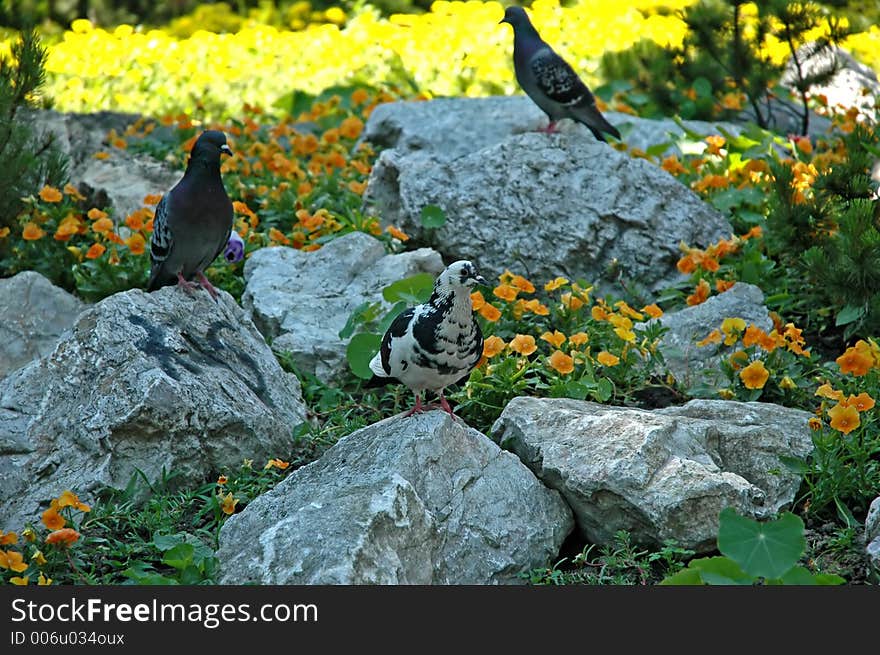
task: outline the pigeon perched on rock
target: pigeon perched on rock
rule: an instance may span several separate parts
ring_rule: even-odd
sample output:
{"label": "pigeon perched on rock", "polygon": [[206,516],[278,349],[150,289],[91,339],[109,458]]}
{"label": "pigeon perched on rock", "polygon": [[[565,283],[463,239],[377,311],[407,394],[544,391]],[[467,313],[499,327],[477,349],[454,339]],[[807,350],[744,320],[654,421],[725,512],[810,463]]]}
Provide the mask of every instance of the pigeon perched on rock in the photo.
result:
{"label": "pigeon perched on rock", "polygon": [[542,130],[551,133],[556,131],[556,123],[563,118],[570,118],[585,125],[597,139],[604,142],[603,132],[620,139],[620,132],[607,121],[597,108],[594,96],[568,63],[553,50],[540,36],[521,7],[512,5],[506,9],[504,17],[500,22],[510,24],[514,31],[514,68],[517,80],[528,96],[549,116],[550,124]]}
{"label": "pigeon perched on rock", "polygon": [[415,404],[406,416],[425,411],[421,399],[423,392],[432,391],[439,397],[441,407],[455,418],[454,414],[443,394],[444,388],[466,376],[477,364],[482,356],[483,340],[481,329],[474,317],[470,291],[477,284],[488,284],[471,262],[462,260],[451,264],[437,277],[429,302],[406,310],[396,317],[383,337],[380,350],[370,363],[370,367],[375,376],[396,378],[415,393]]}
{"label": "pigeon perched on rock", "polygon": [[221,154],[232,155],[223,131],[208,130],[202,133],[193,146],[184,176],[160,201],[155,212],[153,233],[151,239],[151,273],[147,289],[151,291],[176,282],[189,292],[195,287],[189,280],[195,276],[215,300],[218,294],[203,272],[227,246],[233,223],[233,208],[225,190],[220,173]]}

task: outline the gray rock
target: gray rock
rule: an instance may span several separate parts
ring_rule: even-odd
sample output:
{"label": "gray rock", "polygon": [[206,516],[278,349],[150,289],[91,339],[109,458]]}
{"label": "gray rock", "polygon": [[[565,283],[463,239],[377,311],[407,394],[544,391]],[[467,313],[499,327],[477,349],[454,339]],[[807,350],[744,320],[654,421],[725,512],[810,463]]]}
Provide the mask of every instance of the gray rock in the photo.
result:
{"label": "gray rock", "polygon": [[230,296],[224,292],[217,304],[204,291],[189,295],[172,286],[147,295],[139,289],[113,295],[82,312],[67,335],[50,354],[9,375],[0,384],[0,527],[19,529],[28,521],[38,521],[41,505],[67,488],[87,499],[101,485],[123,488],[138,469],[153,481],[164,471],[178,473],[178,484],[197,484],[224,466],[239,465],[244,458],[259,460],[295,455],[292,431],[306,419],[298,380],[284,372],[254,326]]}
{"label": "gray rock", "polygon": [[37,358],[48,354],[54,348],[63,332],[69,328],[84,306],[79,299],[54,285],[37,272],[26,271],[9,278],[0,280],[0,378]]}
{"label": "gray rock", "polygon": [[757,286],[739,282],[726,292],[711,297],[701,304],[667,314],[650,322],[658,322],[670,330],[661,337],[660,348],[668,368],[675,378],[689,387],[702,386],[714,388],[725,384],[725,379],[718,366],[722,351],[726,354],[730,349],[718,344],[696,345],[714,330],[719,329],[724,318],[742,318],[748,327],[751,323],[768,333],[773,327],[773,323],[765,306],[763,293]]}
{"label": "gray rock", "polygon": [[382,299],[382,289],[387,285],[422,271],[435,275],[444,269],[440,254],[425,248],[399,254],[387,255],[381,242],[363,233],[354,232],[330,242],[317,251],[307,252],[285,247],[264,248],[255,252],[246,263],[244,272],[247,283],[241,302],[260,330],[277,352],[290,352],[300,370],[309,371],[325,382],[336,378],[348,368],[345,358],[347,342],[338,336],[354,309],[364,302],[380,302],[387,311],[391,306]]}
{"label": "gray rock", "polygon": [[[611,285],[619,275],[654,292],[680,279],[674,265],[679,257],[679,242],[705,246],[732,233],[726,219],[662,169],[642,159],[633,158],[595,140],[583,126],[573,124],[571,131],[553,135],[534,133],[512,135],[503,140],[450,161],[434,157],[423,151],[384,150],[374,167],[365,198],[381,218],[440,251],[447,259],[472,259],[488,278],[512,266],[538,284],[560,275]],[[447,224],[432,231],[421,226],[421,210],[431,203],[444,209]]]}
{"label": "gray rock", "polygon": [[571,514],[556,492],[546,489],[515,456],[500,449],[484,435],[437,410],[409,418],[397,416],[356,431],[341,440],[316,461],[292,473],[275,488],[251,502],[241,513],[231,517],[221,529],[218,555],[222,584],[491,584],[520,582],[517,574],[548,563],[573,527]]}
{"label": "gray rock", "polygon": [[547,486],[560,491],[573,511],[582,535],[592,543],[610,543],[616,530],[628,530],[637,542],[658,545],[671,538],[683,547],[707,552],[715,547],[719,512],[729,506],[752,518],[767,518],[792,501],[801,479],[785,467],[782,457],[804,457],[813,449],[807,425],[810,413],[769,404],[695,400],[682,406],[653,411],[608,406],[568,399],[542,399],[519,397],[509,403],[493,427],[493,437],[517,454]]}
{"label": "gray rock", "polygon": [[[84,185],[95,192],[105,194],[112,205],[114,221],[121,225],[128,214],[143,207],[143,197],[153,194],[165,194],[182,176],[183,170],[175,171],[165,164],[147,155],[134,153],[110,146],[107,142],[107,134],[112,128],[119,134],[138,119],[136,115],[111,112],[99,112],[90,114],[60,113],[52,111],[42,111],[33,113],[34,126],[38,132],[53,135],[60,150],[68,156],[70,161],[69,174],[71,183],[79,188]],[[100,151],[108,152],[111,157],[101,160],[93,156]]]}
{"label": "gray rock", "polygon": [[866,552],[872,565],[880,576],[880,497],[876,497],[870,505],[865,524],[865,534]]}

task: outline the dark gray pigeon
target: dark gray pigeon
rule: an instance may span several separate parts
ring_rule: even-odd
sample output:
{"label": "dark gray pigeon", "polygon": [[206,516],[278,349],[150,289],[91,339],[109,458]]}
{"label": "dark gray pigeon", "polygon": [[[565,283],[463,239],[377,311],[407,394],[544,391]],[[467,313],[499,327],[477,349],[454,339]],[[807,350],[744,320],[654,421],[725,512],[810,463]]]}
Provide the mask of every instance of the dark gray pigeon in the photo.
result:
{"label": "dark gray pigeon", "polygon": [[442,409],[455,416],[443,394],[443,388],[467,376],[480,360],[483,350],[483,339],[480,327],[474,317],[470,291],[477,284],[488,284],[471,262],[462,260],[451,264],[437,277],[429,302],[406,310],[396,317],[382,339],[380,350],[370,362],[371,371],[379,378],[395,377],[415,393],[415,405],[406,416],[425,411],[421,401],[422,392],[430,391],[438,395]]}
{"label": "dark gray pigeon", "polygon": [[528,96],[549,116],[550,124],[542,130],[552,134],[556,129],[556,123],[563,118],[570,118],[585,125],[597,139],[604,142],[603,132],[620,139],[622,135],[604,117],[596,106],[594,96],[568,63],[559,56],[540,36],[521,7],[511,6],[506,9],[504,18],[499,22],[511,24],[514,31],[514,68],[517,80]]}
{"label": "dark gray pigeon", "polygon": [[225,190],[220,173],[221,154],[232,155],[223,131],[208,130],[202,133],[193,146],[184,176],[161,200],[156,209],[151,244],[151,273],[147,289],[151,291],[176,282],[189,292],[195,288],[190,279],[195,277],[215,300],[218,294],[203,272],[226,247],[233,224],[233,208]]}

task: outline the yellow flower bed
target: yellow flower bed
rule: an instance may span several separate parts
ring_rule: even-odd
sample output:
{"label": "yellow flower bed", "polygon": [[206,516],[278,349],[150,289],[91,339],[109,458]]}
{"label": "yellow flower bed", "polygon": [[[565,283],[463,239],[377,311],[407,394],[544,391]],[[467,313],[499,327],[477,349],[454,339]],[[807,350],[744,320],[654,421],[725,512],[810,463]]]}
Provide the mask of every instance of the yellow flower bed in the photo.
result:
{"label": "yellow flower bed", "polygon": [[[354,16],[343,28],[332,24],[312,25],[301,31],[286,31],[250,22],[236,34],[217,34],[200,31],[185,39],[178,39],[161,30],[140,30],[124,24],[110,31],[93,27],[87,20],[76,20],[60,42],[50,48],[47,91],[61,111],[117,110],[153,115],[182,111],[212,118],[238,113],[244,102],[267,107],[294,88],[315,94],[332,85],[354,83],[405,85],[409,79],[427,95],[483,95],[516,91],[511,62],[512,35],[508,26],[498,24],[505,7],[497,2],[435,2],[430,12],[420,15],[394,15],[384,20],[368,10]],[[589,80],[593,81],[602,52],[626,49],[642,37],[666,44],[680,42],[685,30],[682,21],[670,15],[693,0],[584,0],[566,9],[556,0],[536,0],[530,12],[543,35]]]}

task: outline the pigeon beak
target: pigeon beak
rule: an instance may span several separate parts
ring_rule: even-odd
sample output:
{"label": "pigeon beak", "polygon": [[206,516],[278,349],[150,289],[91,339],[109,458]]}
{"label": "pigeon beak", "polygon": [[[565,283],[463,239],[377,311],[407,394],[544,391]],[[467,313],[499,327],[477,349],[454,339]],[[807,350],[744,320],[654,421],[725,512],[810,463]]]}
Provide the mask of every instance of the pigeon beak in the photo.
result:
{"label": "pigeon beak", "polygon": [[498,24],[509,23],[509,22],[506,17],[500,20]]}
{"label": "pigeon beak", "polygon": [[487,280],[482,276],[478,275],[474,277],[474,278],[477,283],[484,286],[489,286],[489,284]]}
{"label": "pigeon beak", "polygon": [[227,144],[223,144],[220,148],[220,152],[227,155],[232,156],[233,154],[232,150],[231,149]]}

